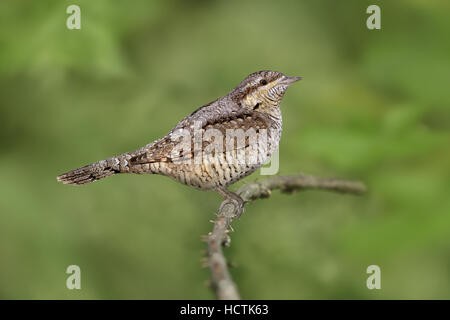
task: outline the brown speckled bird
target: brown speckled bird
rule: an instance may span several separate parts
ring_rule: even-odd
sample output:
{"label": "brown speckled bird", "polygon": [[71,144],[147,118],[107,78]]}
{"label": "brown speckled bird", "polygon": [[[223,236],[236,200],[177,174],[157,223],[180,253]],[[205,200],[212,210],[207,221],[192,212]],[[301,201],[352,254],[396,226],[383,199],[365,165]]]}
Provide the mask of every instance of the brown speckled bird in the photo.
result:
{"label": "brown speckled bird", "polygon": [[[239,85],[226,95],[198,109],[178,123],[167,135],[135,151],[129,152],[76,169],[58,176],[57,180],[66,184],[80,185],[92,182],[118,173],[157,174],[165,175],[185,184],[203,190],[216,190],[223,196],[236,202],[242,210],[243,201],[238,195],[228,190],[228,186],[252,173],[262,166],[278,148],[282,129],[282,121],[280,103],[288,87],[293,83],[301,79],[301,77],[288,77],[279,72],[273,71],[260,71],[249,75]],[[230,145],[232,150],[224,148],[207,151],[210,144],[218,139],[212,140],[204,139],[200,143],[202,153],[201,162],[192,161],[196,157],[195,139],[196,132],[206,133],[210,129],[215,129],[214,133],[223,135],[223,145],[225,147],[230,129],[247,131],[252,129],[256,134],[256,140],[245,136],[245,144],[241,147],[234,140]],[[236,153],[245,149],[245,156],[249,155],[250,150],[255,150],[260,153],[255,161],[238,161],[234,158],[228,157],[226,153],[231,151]],[[189,147],[194,145],[193,150],[178,152],[181,132],[190,138]],[[259,140],[264,132],[266,138]],[[260,146],[262,141],[266,142],[264,146]],[[187,159],[191,161],[179,161]]]}

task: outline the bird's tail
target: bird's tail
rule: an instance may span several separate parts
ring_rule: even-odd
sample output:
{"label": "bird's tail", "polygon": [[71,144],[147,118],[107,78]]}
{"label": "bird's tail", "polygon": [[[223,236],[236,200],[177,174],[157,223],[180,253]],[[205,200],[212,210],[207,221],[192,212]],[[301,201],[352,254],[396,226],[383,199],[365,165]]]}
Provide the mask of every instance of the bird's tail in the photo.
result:
{"label": "bird's tail", "polygon": [[57,180],[65,184],[80,185],[86,184],[121,172],[119,165],[119,162],[117,158],[112,158],[107,160],[103,160],[68,172],[60,175],[57,178]]}

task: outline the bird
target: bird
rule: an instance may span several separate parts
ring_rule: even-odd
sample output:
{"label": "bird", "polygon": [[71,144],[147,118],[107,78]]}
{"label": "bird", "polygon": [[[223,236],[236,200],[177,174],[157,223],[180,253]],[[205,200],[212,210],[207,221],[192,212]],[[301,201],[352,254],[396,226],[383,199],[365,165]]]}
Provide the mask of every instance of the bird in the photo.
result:
{"label": "bird", "polygon": [[226,199],[230,200],[238,207],[238,217],[243,212],[244,200],[237,194],[229,190],[229,186],[254,172],[264,164],[279,147],[282,130],[282,119],[280,105],[287,89],[295,82],[299,81],[303,77],[289,77],[280,72],[268,70],[262,70],[249,75],[238,85],[227,94],[199,108],[183,119],[164,136],[139,149],[93,163],[57,176],[57,181],[73,185],[82,185],[99,180],[112,175],[128,173],[143,174],[160,174],[171,178],[186,185],[202,190],[214,190]]}

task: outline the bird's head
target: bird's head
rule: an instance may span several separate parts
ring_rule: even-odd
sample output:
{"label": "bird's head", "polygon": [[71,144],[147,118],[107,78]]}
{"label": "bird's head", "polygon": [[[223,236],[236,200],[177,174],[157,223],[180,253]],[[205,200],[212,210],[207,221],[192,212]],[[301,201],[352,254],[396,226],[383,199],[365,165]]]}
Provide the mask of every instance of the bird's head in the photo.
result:
{"label": "bird's head", "polygon": [[302,79],[301,77],[289,77],[279,72],[275,71],[264,70],[253,73],[246,77],[231,93],[232,97],[239,105],[261,112],[272,114],[276,113],[282,99],[286,91],[292,83]]}

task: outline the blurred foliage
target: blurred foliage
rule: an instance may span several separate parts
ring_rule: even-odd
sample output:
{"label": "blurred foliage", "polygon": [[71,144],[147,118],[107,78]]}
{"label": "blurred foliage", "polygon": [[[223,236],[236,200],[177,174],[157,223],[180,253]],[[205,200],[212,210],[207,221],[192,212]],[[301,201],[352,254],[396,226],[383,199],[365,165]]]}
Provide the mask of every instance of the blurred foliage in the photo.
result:
{"label": "blurred foliage", "polygon": [[[365,26],[366,8],[375,1],[360,0],[274,1],[113,1],[9,0],[0,2],[0,298],[76,298],[128,299],[133,298],[214,298],[204,283],[210,273],[199,266],[204,246],[199,237],[211,230],[210,220],[220,201],[220,196],[191,189],[161,176],[118,176],[78,188],[56,183],[56,174],[139,147],[164,134],[184,116],[205,103],[225,94],[248,74],[260,69],[275,69],[290,75],[304,75],[304,80],[290,89],[283,102],[284,130],[280,151],[280,174],[305,173],[365,180],[371,192],[363,198],[308,191],[291,196],[274,193],[271,199],[249,204],[242,218],[234,223],[233,244],[225,253],[238,267],[231,270],[245,298],[361,298],[450,298],[450,96],[449,91],[450,57],[449,1],[376,1],[382,8],[382,30],[370,32]],[[82,269],[82,290],[67,291],[65,269],[73,263]],[[381,291],[366,289],[366,268],[373,263],[382,267]],[[66,7],[74,3],[81,6],[82,30],[66,29]],[[246,179],[259,178],[257,173]]]}

